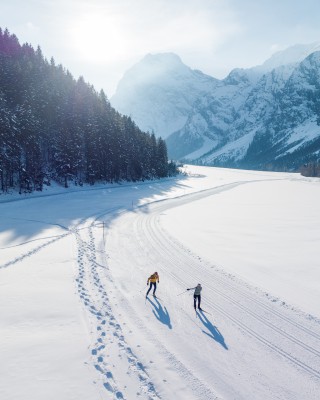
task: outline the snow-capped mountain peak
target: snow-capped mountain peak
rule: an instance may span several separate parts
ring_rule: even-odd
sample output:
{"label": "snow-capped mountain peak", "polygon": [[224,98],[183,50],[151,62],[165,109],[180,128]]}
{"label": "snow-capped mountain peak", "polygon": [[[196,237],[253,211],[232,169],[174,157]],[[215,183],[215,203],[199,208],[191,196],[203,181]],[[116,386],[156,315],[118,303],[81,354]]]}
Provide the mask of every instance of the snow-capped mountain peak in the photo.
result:
{"label": "snow-capped mountain peak", "polygon": [[305,162],[320,155],[320,110],[318,102],[320,95],[320,41],[307,45],[298,44],[275,54],[259,66],[246,69],[234,69],[224,80],[217,80],[185,65],[177,55],[171,53],[148,55],[125,74],[111,103],[122,113],[130,115],[143,130],[152,131],[166,139],[170,158],[207,165],[217,165],[253,168],[296,168]]}
{"label": "snow-capped mountain peak", "polygon": [[139,62],[126,72],[123,78],[119,83],[117,88],[117,92],[118,92],[133,85],[133,82],[137,86],[142,85],[146,85],[153,82],[158,79],[162,79],[166,77],[170,71],[180,71],[187,67],[183,64],[179,56],[173,53],[164,53],[160,54],[155,54],[157,55],[148,54]]}
{"label": "snow-capped mountain peak", "polygon": [[257,68],[264,72],[268,72],[272,70],[281,66],[300,63],[302,61],[309,55],[314,52],[320,50],[320,42],[316,42],[309,44],[297,44],[288,48],[284,50],[279,51],[274,54],[268,59],[260,66],[256,67]]}
{"label": "snow-capped mountain peak", "polygon": [[174,131],[181,129],[184,125],[195,101],[205,93],[210,92],[215,87],[217,80],[198,71],[193,70],[184,64],[178,56],[172,53],[166,53],[162,54],[149,54],[129,70],[128,70],[119,83],[116,93],[111,99],[112,105],[124,114],[131,115],[139,127],[147,131],[153,131],[156,135],[165,138]]}

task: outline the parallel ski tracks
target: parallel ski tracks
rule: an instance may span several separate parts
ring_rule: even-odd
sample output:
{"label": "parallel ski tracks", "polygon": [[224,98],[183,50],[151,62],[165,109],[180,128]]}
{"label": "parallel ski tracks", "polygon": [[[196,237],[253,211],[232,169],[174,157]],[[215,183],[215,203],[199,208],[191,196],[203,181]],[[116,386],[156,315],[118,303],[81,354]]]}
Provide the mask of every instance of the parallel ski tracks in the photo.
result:
{"label": "parallel ski tracks", "polygon": [[[213,309],[217,311],[222,315],[230,320],[246,332],[269,348],[276,352],[315,377],[320,378],[320,372],[302,361],[293,356],[288,352],[282,349],[244,323],[233,314],[226,312],[223,308],[212,302],[207,300],[206,303]],[[282,336],[290,340],[296,344],[307,350],[315,356],[319,357],[319,351],[312,347],[302,342],[293,336],[288,334],[281,329],[270,323],[265,319],[260,317],[255,313],[252,312],[248,307],[240,306],[237,301],[219,290],[206,287],[206,290],[217,293],[232,303],[234,307],[241,308],[245,313],[250,315]],[[178,275],[171,273],[168,267],[166,272],[172,276],[176,281],[180,283],[182,287],[186,287],[188,283],[179,279]],[[195,282],[198,278],[198,275],[194,274],[188,274]],[[162,253],[160,257],[164,257]],[[181,273],[184,269],[180,269]],[[175,263],[175,268],[178,266]]]}
{"label": "parallel ski tracks", "polygon": [[[226,300],[236,309],[244,313],[263,326],[263,330],[270,329],[273,333],[272,337],[278,338],[271,341],[269,336],[257,332],[256,323],[251,327],[237,317],[237,312],[232,313],[228,312],[217,304],[206,300],[207,304],[267,347],[316,378],[320,378],[320,371],[317,366],[320,365],[320,355],[319,346],[320,334],[297,322],[275,308],[256,297],[249,294],[246,287],[241,288],[240,283],[232,281],[216,270],[210,269],[210,273],[215,275],[212,286],[206,286],[206,290],[213,292]],[[151,212],[138,215],[136,221],[136,237],[144,235],[139,241],[141,243],[147,240],[152,242],[154,250],[159,254],[160,258],[165,259],[164,265],[167,273],[180,283],[182,287],[186,287],[188,283],[179,278],[185,272],[183,267],[186,263],[195,265],[194,272],[199,270],[200,261],[186,249],[175,239],[171,238],[168,233],[164,231],[159,222],[161,212],[180,204],[176,201],[169,201],[151,206]],[[291,354],[293,346],[297,346],[310,354],[309,359],[300,350],[296,350],[295,354]],[[189,273],[187,278],[197,280],[199,276],[195,273]],[[193,198],[201,198],[213,193],[208,191]],[[286,346],[287,341],[291,343],[290,349]],[[181,203],[186,203],[188,199],[182,199]],[[203,269],[204,265],[201,263],[202,273],[206,273]],[[237,186],[231,185],[223,190]],[[239,296],[243,299],[239,303]],[[232,297],[229,293],[237,295]],[[262,313],[256,311],[257,307]],[[180,257],[175,257],[176,253]],[[265,312],[269,315],[264,316]]]}
{"label": "parallel ski tracks", "polygon": [[[160,224],[160,214],[168,209],[227,190],[248,182],[238,182],[218,188],[211,189],[174,199],[162,201],[148,206],[139,207],[133,226],[135,232],[134,239],[143,253],[144,249],[143,243],[148,241],[152,243],[153,252],[152,256],[155,260],[163,258],[162,267],[181,287],[187,287],[191,279],[197,282],[199,267],[202,273],[214,278],[211,285],[206,285],[206,291],[214,293],[215,297],[219,296],[232,305],[232,309],[240,311],[231,312],[215,302],[205,300],[208,306],[223,316],[266,347],[315,378],[320,379],[320,327],[317,321],[311,321],[301,316],[305,323],[312,324],[317,330],[313,330],[298,322],[296,318],[290,318],[289,310],[278,310],[279,305],[272,306],[269,300],[264,301],[257,296],[253,296],[251,291],[244,285],[227,277],[213,265],[209,270],[206,264],[198,259],[176,239],[171,237]],[[79,222],[76,226],[64,233],[51,238],[40,245],[24,253],[0,267],[5,268],[13,265],[34,254],[53,243],[71,234],[75,235],[79,248],[79,273],[86,275],[86,279],[78,280],[78,289],[89,312],[97,318],[99,332],[104,329],[103,318],[111,318],[110,329],[121,336],[121,330],[112,317],[111,311],[108,306],[109,300],[102,283],[96,257],[96,251],[92,229],[96,223],[108,213],[112,214],[121,209],[115,208],[100,213],[90,225],[85,226],[87,218]],[[104,336],[99,336],[95,345],[97,352],[95,359],[96,365],[102,368],[102,373],[115,389],[107,389],[115,394],[121,394],[106,364],[99,362],[99,355],[104,353]],[[141,383],[142,392],[147,393],[150,389],[151,382],[145,372],[137,367],[140,363],[128,348],[126,352],[135,371],[142,376]],[[188,273],[188,282],[180,278],[185,272],[184,268],[186,264],[194,264],[194,273]],[[80,236],[82,228],[89,236],[89,243]],[[240,313],[250,316],[251,321],[247,318],[240,319]],[[151,386],[151,396],[157,397],[157,393]],[[274,335],[261,334],[270,329]],[[258,332],[257,325],[257,320],[262,328]],[[296,347],[287,347],[289,342]],[[82,262],[83,257],[87,258],[86,263]],[[121,338],[119,345],[125,345]],[[149,206],[150,212],[144,212]]]}
{"label": "parallel ski tracks", "polygon": [[76,280],[76,284],[80,299],[88,315],[90,321],[89,325],[92,330],[91,334],[93,341],[91,348],[91,358],[93,366],[101,375],[102,385],[114,399],[121,399],[125,398],[118,384],[116,374],[112,374],[112,368],[107,361],[110,337],[114,339],[120,355],[126,357],[128,369],[134,374],[137,384],[140,388],[140,394],[149,399],[155,400],[159,398],[156,390],[144,367],[131,349],[127,346],[120,326],[113,315],[110,304],[110,299],[106,291],[104,281],[106,277],[106,266],[98,264],[97,251],[93,229],[99,226],[101,219],[105,220],[108,214],[113,218],[115,214],[123,212],[123,207],[115,206],[81,219],[76,225],[69,229],[60,225],[66,232],[50,237],[39,238],[16,245],[22,247],[36,241],[44,241],[41,244],[23,252],[17,257],[0,266],[0,269],[10,267],[37,253],[50,245],[71,235],[75,238],[78,255],[77,264],[78,272]]}
{"label": "parallel ski tracks", "polygon": [[76,238],[78,251],[78,264],[79,274],[76,280],[80,297],[86,309],[90,316],[93,342],[91,347],[92,361],[94,367],[101,375],[104,388],[111,393],[114,399],[124,399],[126,397],[118,383],[117,378],[117,373],[113,373],[110,361],[107,361],[112,343],[113,343],[119,358],[125,357],[127,361],[127,368],[135,377],[136,387],[140,386],[140,394],[151,400],[155,400],[159,398],[158,394],[151,380],[144,367],[132,350],[127,344],[123,335],[121,327],[112,313],[110,297],[106,289],[105,280],[110,278],[107,266],[100,265],[97,260],[97,251],[95,237],[93,230],[96,226],[98,219],[110,213],[111,215],[117,211],[121,212],[120,207],[116,207],[111,210],[101,212],[92,222],[82,229],[77,229],[74,233]]}

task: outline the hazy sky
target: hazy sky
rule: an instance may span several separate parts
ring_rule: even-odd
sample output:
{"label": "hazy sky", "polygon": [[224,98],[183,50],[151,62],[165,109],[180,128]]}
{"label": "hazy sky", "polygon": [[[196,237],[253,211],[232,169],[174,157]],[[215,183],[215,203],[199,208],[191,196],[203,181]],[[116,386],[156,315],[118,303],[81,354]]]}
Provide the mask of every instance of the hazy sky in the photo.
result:
{"label": "hazy sky", "polygon": [[21,44],[27,42],[36,48],[39,44],[45,56],[49,59],[53,56],[55,60],[69,70],[75,78],[81,75],[99,91],[102,87],[110,98],[114,92],[117,84],[126,70],[148,53],[171,52],[177,53],[185,64],[217,78],[224,78],[234,67],[248,67],[260,64],[275,52],[298,43],[309,43],[320,41],[320,0],[86,0],[0,0],[0,26],[17,35]]}

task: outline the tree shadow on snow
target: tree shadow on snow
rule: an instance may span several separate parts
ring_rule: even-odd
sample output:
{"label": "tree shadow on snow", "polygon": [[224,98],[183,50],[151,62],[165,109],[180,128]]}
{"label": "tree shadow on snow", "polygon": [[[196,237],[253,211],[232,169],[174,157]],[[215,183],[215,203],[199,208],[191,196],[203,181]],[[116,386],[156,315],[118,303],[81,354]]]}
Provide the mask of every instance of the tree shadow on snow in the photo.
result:
{"label": "tree shadow on snow", "polygon": [[153,307],[154,308],[152,311],[155,316],[159,321],[168,326],[169,329],[172,329],[172,327],[169,313],[168,312],[166,307],[163,308],[161,304],[157,298],[154,298],[154,302],[149,298],[147,298],[147,299]]}
{"label": "tree shadow on snow", "polygon": [[197,315],[204,326],[209,332],[207,332],[203,330],[203,334],[204,333],[211,338],[222,345],[227,351],[229,349],[225,343],[223,335],[220,332],[217,327],[212,324],[203,312],[198,312],[197,310]]}
{"label": "tree shadow on snow", "polygon": [[87,220],[96,221],[95,226],[102,228],[102,220],[106,229],[122,211],[138,211],[149,212],[148,204],[140,207],[141,200],[147,198],[156,200],[160,196],[165,196],[174,189],[184,190],[189,188],[184,182],[187,178],[180,174],[177,177],[159,180],[133,183],[129,182],[118,184],[97,184],[97,187],[85,186],[81,188],[70,187],[69,189],[61,188],[48,188],[43,192],[19,197],[15,196],[5,195],[0,191],[0,213],[1,217],[0,234],[7,233],[0,246],[4,248],[27,243],[32,240],[39,240],[39,235],[43,235],[42,239],[46,240],[55,237],[61,236],[72,231]]}

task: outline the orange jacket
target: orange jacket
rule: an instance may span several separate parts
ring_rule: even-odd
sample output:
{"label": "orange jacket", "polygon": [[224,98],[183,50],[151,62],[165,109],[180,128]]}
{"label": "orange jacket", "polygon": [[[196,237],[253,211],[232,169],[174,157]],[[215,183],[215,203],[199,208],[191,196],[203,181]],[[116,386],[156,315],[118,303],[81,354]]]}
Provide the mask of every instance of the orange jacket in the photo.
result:
{"label": "orange jacket", "polygon": [[157,282],[159,283],[159,275],[156,273],[152,274],[148,279],[147,284],[150,282],[154,283]]}

